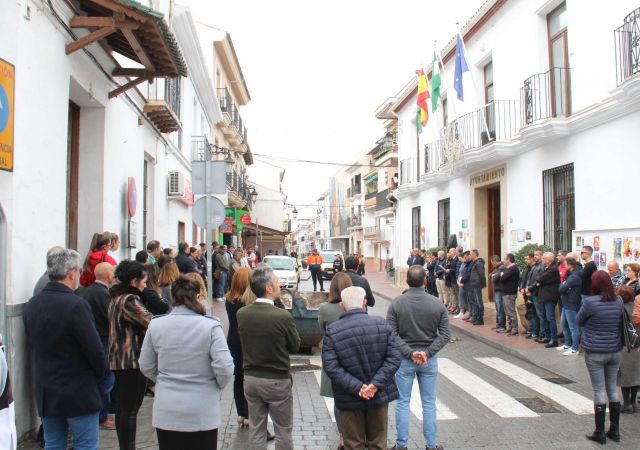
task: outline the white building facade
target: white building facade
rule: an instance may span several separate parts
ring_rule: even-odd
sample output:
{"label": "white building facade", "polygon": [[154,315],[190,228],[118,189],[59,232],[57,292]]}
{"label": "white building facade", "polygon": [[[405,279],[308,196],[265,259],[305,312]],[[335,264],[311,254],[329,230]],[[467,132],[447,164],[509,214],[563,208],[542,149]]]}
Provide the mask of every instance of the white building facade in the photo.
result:
{"label": "white building facade", "polygon": [[[121,244],[116,256],[118,260],[132,257],[152,239],[157,239],[165,246],[175,247],[181,241],[197,244],[204,234],[191,220],[191,135],[211,135],[212,126],[223,118],[215,94],[213,76],[207,71],[193,21],[186,9],[177,7],[171,2],[124,2],[100,1],[101,7],[88,0],[73,2],[57,1],[4,2],[0,16],[0,60],[3,90],[10,72],[15,84],[8,107],[13,126],[11,164],[0,171],[0,331],[5,337],[13,379],[14,391],[19,436],[36,427],[36,414],[28,380],[30,372],[21,314],[36,282],[45,269],[45,253],[54,245],[64,245],[86,255],[93,234],[107,230],[119,234]],[[105,20],[111,20],[115,31],[104,34],[99,30]],[[176,27],[174,31],[169,25],[171,17]]]}
{"label": "white building facade", "polygon": [[[638,73],[639,13],[637,0],[613,2],[601,9],[596,1],[491,0],[460,30],[466,45],[466,59],[471,73],[464,76],[465,103],[458,101],[453,86],[455,40],[440,52],[444,65],[442,102],[419,137],[416,128],[416,82],[410,83],[398,97],[394,110],[397,116],[400,167],[396,224],[396,261],[404,261],[411,247],[429,248],[447,246],[453,236],[465,249],[478,248],[482,257],[515,251],[528,243],[544,243],[557,250],[572,250],[591,243],[588,234],[634,236],[640,225],[633,209],[620,207],[621,196],[634,191],[635,181],[620,170],[630,157],[634,160],[640,148],[640,77]],[[614,257],[622,263],[632,260],[607,243],[601,250],[606,261]]]}

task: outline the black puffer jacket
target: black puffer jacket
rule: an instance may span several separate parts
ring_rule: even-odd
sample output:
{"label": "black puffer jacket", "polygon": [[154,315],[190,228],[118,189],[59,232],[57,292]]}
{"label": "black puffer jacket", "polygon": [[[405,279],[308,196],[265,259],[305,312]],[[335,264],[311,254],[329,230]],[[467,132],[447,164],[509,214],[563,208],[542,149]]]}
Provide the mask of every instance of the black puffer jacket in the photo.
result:
{"label": "black puffer jacket", "polygon": [[482,288],[486,287],[485,263],[482,258],[477,258],[474,262],[471,270],[470,281],[470,288]]}
{"label": "black puffer jacket", "polygon": [[[389,403],[399,397],[394,378],[402,359],[398,344],[397,336],[383,318],[369,315],[364,310],[359,309],[344,312],[339,320],[332,323],[327,329],[323,342],[322,356],[323,368],[331,380],[336,407],[341,410],[363,410]],[[363,384],[374,384],[379,390],[371,400],[364,400],[358,395]]]}

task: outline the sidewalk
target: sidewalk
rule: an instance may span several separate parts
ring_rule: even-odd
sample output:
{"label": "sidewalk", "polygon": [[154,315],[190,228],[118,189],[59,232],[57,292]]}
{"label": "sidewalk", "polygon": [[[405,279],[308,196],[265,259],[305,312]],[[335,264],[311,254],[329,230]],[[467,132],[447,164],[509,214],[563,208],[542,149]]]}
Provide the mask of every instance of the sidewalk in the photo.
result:
{"label": "sidewalk", "polygon": [[[464,336],[471,337],[481,342],[557,374],[562,377],[589,383],[588,375],[584,369],[583,356],[565,356],[554,349],[547,349],[542,345],[531,340],[525,339],[524,331],[521,327],[519,336],[508,336],[490,329],[495,327],[495,304],[485,301],[485,310],[484,325],[475,326],[470,323],[460,319],[455,319],[453,315],[449,315],[452,332],[456,337]],[[366,272],[366,277],[375,296],[391,301],[402,293],[403,289],[388,281],[384,272],[372,272]]]}

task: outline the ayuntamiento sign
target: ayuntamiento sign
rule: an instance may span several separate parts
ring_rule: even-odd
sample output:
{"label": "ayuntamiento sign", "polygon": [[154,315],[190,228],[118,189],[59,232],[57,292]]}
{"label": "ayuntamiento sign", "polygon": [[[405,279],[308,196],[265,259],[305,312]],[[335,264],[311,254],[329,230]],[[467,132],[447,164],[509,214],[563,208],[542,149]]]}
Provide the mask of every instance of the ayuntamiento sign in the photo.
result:
{"label": "ayuntamiento sign", "polygon": [[14,137],[14,97],[15,75],[15,67],[11,64],[0,58],[0,169],[9,171],[13,171]]}

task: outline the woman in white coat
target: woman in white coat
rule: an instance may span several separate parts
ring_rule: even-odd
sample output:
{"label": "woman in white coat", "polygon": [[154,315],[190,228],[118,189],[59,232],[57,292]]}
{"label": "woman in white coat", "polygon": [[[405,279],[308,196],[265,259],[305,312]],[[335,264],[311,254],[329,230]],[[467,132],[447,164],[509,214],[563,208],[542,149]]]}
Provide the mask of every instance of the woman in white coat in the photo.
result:
{"label": "woman in white coat", "polygon": [[233,377],[234,364],[219,320],[206,315],[205,299],[200,298],[200,286],[194,281],[183,276],[172,285],[172,296],[175,307],[170,314],[156,317],[151,321],[145,337],[139,361],[141,371],[149,378],[156,382],[152,424],[156,428],[160,450],[215,450],[217,446],[217,430],[221,423],[220,402],[221,391]]}

